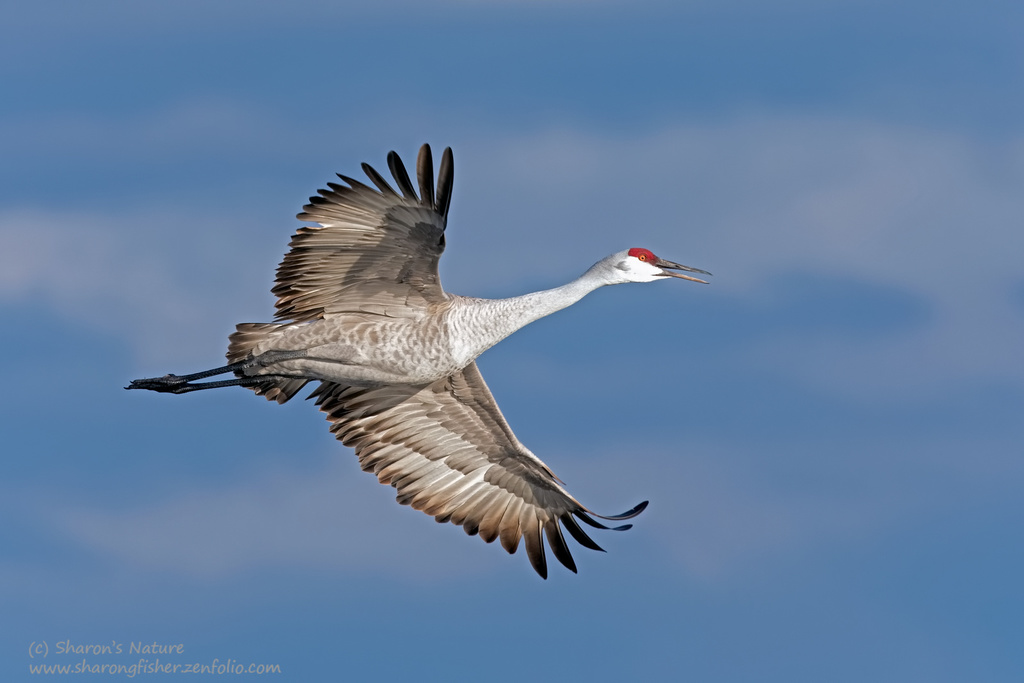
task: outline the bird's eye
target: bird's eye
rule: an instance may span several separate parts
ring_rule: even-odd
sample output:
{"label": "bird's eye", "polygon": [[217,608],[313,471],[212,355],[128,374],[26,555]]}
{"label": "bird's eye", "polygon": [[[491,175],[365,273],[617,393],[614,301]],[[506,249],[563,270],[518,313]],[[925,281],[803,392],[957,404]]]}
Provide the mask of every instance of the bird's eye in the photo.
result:
{"label": "bird's eye", "polygon": [[636,257],[641,261],[645,261],[648,259],[647,258],[646,254],[641,254]]}

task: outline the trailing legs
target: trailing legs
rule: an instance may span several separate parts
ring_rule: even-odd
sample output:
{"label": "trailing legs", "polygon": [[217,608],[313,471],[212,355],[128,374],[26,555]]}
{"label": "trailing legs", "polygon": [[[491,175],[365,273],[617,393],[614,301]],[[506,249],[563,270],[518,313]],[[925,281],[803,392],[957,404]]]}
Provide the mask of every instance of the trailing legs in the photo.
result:
{"label": "trailing legs", "polygon": [[172,393],[179,394],[193,391],[231,386],[240,386],[247,387],[262,384],[277,376],[269,374],[242,376],[231,379],[208,382],[193,383],[194,381],[223,374],[240,372],[253,367],[266,367],[274,363],[303,357],[307,354],[304,349],[294,351],[269,351],[252,358],[227,365],[183,376],[171,374],[160,377],[133,380],[125,389],[145,389],[163,393]]}

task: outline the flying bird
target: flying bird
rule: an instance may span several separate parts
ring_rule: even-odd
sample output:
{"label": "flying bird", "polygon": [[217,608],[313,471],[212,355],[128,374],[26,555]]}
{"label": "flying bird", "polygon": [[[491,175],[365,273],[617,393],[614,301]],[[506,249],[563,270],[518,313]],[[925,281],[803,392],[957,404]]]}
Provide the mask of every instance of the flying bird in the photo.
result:
{"label": "flying bird", "polygon": [[[548,577],[543,537],[560,563],[575,573],[577,569],[561,528],[587,549],[602,550],[575,521],[600,529],[626,530],[631,524],[609,527],[594,518],[617,522],[634,518],[648,506],[646,501],[619,515],[600,516],[577,502],[550,468],[515,438],[474,361],[484,351],[527,324],[573,304],[604,285],[678,278],[707,283],[686,273],[710,273],[659,258],[648,249],[634,248],[609,255],[566,285],[513,298],[492,300],[454,295],[443,290],[437,275],[453,187],[453,156],[450,148],[444,149],[435,184],[431,147],[422,145],[417,162],[418,194],[400,157],[393,151],[386,157],[397,191],[368,163],[361,166],[373,187],[338,173],[344,184],[331,183],[311,198],[298,219],[319,225],[298,228],[278,269],[272,293],[277,297],[275,323],[240,323],[229,338],[227,365],[198,373],[134,380],[127,388],[176,393],[238,385],[283,405],[310,381],[319,383],[310,395],[330,422],[330,430],[344,445],[354,448],[362,468],[397,490],[397,500],[491,542],[498,539],[507,552],[515,553],[522,538],[530,563],[542,578]],[[231,379],[197,382],[230,372]]]}

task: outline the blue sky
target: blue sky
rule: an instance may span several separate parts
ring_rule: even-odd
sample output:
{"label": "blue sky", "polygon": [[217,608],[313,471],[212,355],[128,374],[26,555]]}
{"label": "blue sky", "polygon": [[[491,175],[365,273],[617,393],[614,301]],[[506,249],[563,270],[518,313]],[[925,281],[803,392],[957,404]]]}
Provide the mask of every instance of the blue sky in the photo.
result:
{"label": "blue sky", "polygon": [[[0,30],[0,284],[4,453],[0,461],[0,669],[7,680],[29,680],[31,643],[182,642],[181,662],[228,660],[279,665],[279,680],[535,680],[894,681],[1018,681],[1023,676],[1024,420],[1024,9],[1012,2],[530,2],[393,2],[16,3],[6,6]],[[309,402],[272,405],[239,389],[172,397],[123,392],[129,379],[219,365],[233,324],[272,317],[271,280],[306,198],[339,172],[356,176],[362,160],[382,168],[389,149],[411,160],[421,142],[455,151],[456,180],[441,278],[450,292],[503,297],[561,284],[609,253],[637,245],[716,274],[708,287],[679,282],[609,288],[518,333],[482,356],[479,365],[518,437],[553,468],[584,503],[605,513],[652,501],[631,532],[597,537],[607,554],[575,549],[579,576],[555,567],[545,583],[525,561],[404,507],[363,472]],[[89,662],[131,665],[137,659],[108,654]],[[77,664],[82,656],[50,654],[45,664]]]}

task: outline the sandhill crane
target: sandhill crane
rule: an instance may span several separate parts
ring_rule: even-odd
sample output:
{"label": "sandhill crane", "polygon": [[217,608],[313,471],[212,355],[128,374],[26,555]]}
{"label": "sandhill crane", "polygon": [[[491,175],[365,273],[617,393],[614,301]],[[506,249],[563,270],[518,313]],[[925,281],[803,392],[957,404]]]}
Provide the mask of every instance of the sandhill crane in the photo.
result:
{"label": "sandhill crane", "polygon": [[[386,157],[398,191],[367,163],[361,167],[375,188],[338,173],[345,185],[327,183],[297,217],[320,226],[298,228],[277,271],[272,293],[277,296],[275,323],[243,323],[230,335],[226,366],[188,375],[134,380],[128,388],[175,393],[229,386],[245,386],[270,400],[285,403],[309,381],[320,382],[310,396],[327,416],[331,430],[344,445],[353,447],[362,468],[397,489],[397,500],[491,542],[498,538],[507,552],[514,554],[522,537],[532,567],[544,578],[548,576],[542,535],[558,560],[576,573],[560,524],[584,547],[602,550],[578,525],[575,518],[598,529],[610,529],[592,517],[622,522],[643,512],[647,501],[618,516],[598,516],[571,496],[551,470],[516,438],[497,406],[474,361],[481,353],[523,326],[566,307],[603,285],[677,278],[707,283],[677,271],[709,273],[659,258],[647,249],[635,248],[609,255],[567,285],[498,301],[465,297],[443,292],[437,273],[453,186],[453,157],[450,147],[443,152],[435,193],[431,149],[423,144],[417,161],[418,195],[399,156],[393,151]],[[195,382],[229,372],[233,379]]]}

